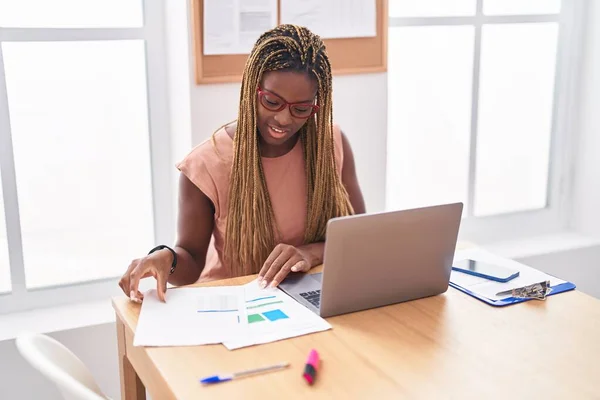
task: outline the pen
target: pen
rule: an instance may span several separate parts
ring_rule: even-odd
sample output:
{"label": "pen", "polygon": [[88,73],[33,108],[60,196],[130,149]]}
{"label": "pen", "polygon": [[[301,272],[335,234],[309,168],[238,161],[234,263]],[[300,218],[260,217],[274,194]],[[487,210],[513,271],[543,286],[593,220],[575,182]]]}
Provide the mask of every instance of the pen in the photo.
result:
{"label": "pen", "polygon": [[316,373],[319,367],[319,355],[317,351],[313,349],[309,354],[305,367],[303,375],[304,379],[308,382],[309,386],[313,384],[316,378]]}
{"label": "pen", "polygon": [[203,378],[200,381],[200,383],[205,384],[210,384],[224,382],[234,379],[250,375],[273,371],[283,369],[289,366],[289,363],[285,362],[269,366],[242,371],[226,375],[215,375]]}

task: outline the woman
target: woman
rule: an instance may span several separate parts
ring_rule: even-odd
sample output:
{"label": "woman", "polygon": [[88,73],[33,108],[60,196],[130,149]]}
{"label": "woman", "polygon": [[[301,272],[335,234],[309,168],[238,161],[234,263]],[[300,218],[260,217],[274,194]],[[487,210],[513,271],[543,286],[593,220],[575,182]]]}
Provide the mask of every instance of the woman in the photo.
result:
{"label": "woman", "polygon": [[[178,236],[174,249],[161,245],[154,249],[145,258],[133,260],[118,284],[133,301],[141,301],[143,296],[138,290],[139,279],[151,276],[156,277],[158,297],[164,302],[167,282],[176,285],[186,285],[201,280],[211,280],[258,273],[261,286],[277,286],[289,272],[304,272],[322,263],[327,222],[330,218],[365,212],[363,197],[356,176],[353,155],[347,139],[332,120],[332,82],[331,69],[322,40],[305,28],[292,25],[281,25],[263,34],[257,41],[247,61],[243,75],[238,120],[215,131],[212,139],[196,146],[180,164]],[[215,257],[206,257],[212,236],[214,240]]]}

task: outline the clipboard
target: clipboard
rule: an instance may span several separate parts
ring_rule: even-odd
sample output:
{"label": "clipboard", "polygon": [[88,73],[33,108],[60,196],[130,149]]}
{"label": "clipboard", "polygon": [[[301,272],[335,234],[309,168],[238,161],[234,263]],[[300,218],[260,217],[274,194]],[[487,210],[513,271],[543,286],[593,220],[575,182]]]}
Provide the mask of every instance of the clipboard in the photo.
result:
{"label": "clipboard", "polygon": [[[501,307],[524,302],[529,301],[535,299],[527,298],[522,298],[510,297],[499,300],[493,300],[483,296],[477,294],[469,290],[454,283],[450,282],[448,285],[471,296],[492,306]],[[552,291],[547,295],[550,296],[572,290],[576,289],[576,285],[570,282],[565,282],[555,286],[551,286]]]}

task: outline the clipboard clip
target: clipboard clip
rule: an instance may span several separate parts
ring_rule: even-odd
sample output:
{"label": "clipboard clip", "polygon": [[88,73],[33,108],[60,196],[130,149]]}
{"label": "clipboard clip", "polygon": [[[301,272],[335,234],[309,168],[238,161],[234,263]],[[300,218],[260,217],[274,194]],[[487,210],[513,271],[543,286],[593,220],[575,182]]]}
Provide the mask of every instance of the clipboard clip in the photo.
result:
{"label": "clipboard clip", "polygon": [[541,282],[505,291],[500,292],[495,295],[498,296],[507,296],[509,295],[516,298],[525,298],[530,299],[545,300],[547,296],[551,293],[552,289],[550,286],[550,281],[546,280]]}

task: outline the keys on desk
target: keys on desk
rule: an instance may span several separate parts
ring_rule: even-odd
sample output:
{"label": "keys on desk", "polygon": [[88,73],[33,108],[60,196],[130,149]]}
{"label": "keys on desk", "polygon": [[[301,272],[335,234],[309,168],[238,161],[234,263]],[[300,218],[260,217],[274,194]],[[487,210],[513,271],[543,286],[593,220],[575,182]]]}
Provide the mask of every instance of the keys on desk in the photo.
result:
{"label": "keys on desk", "polygon": [[312,291],[300,293],[300,297],[301,296],[313,305],[318,308],[319,308],[320,304],[320,300],[321,290],[315,290],[317,291]]}

